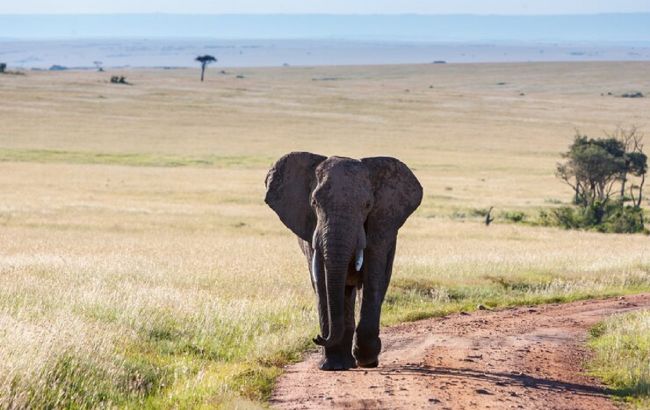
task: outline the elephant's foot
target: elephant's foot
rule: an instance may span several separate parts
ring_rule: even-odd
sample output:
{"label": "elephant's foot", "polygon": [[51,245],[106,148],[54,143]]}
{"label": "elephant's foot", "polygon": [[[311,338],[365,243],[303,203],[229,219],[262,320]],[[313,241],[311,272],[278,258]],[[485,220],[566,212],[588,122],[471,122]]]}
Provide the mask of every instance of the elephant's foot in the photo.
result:
{"label": "elephant's foot", "polygon": [[379,362],[376,360],[374,361],[365,363],[357,362],[360,368],[374,368],[378,367]]}
{"label": "elephant's foot", "polygon": [[353,350],[353,354],[359,367],[366,368],[374,368],[378,366],[378,357],[381,350],[381,342],[378,337],[369,342],[367,341],[361,341],[357,340]]}
{"label": "elephant's foot", "polygon": [[350,353],[346,354],[331,354],[326,356],[321,362],[319,366],[320,370],[329,371],[337,371],[346,370],[357,367],[356,361],[352,355]]}
{"label": "elephant's foot", "polygon": [[378,359],[378,355],[373,355],[375,356],[369,355],[362,355],[357,351],[359,350],[355,350],[355,353],[356,361],[359,367],[366,368],[373,368],[378,367],[379,362]]}

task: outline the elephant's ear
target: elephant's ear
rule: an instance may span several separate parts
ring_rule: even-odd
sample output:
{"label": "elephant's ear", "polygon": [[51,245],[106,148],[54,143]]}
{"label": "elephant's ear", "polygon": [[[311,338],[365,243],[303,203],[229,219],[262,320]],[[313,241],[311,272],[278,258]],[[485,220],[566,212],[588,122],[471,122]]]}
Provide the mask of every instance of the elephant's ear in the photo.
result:
{"label": "elephant's ear", "polygon": [[280,219],[291,231],[304,240],[311,243],[312,235],[316,225],[316,217],[310,204],[310,193],[315,188],[316,182],[315,169],[326,157],[306,152],[292,152],[279,159],[269,171],[265,179],[266,191],[265,202],[277,213]]}
{"label": "elephant's ear", "polygon": [[389,235],[395,234],[398,230],[421,203],[423,192],[422,187],[412,171],[403,163],[395,158],[387,157],[372,157],[361,160],[369,170],[375,196],[374,205],[368,216],[368,229],[375,232],[368,232],[369,236],[375,236],[382,232]]}

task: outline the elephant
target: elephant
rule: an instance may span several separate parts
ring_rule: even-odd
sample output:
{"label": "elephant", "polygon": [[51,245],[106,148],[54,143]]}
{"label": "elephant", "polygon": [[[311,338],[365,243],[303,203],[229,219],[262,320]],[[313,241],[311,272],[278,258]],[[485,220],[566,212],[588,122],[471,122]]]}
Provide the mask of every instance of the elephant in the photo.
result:
{"label": "elephant", "polygon": [[[367,368],[377,367],[381,344],[379,333],[381,308],[391,276],[398,230],[421,203],[423,190],[417,178],[405,164],[392,157],[372,157],[359,160],[337,156],[327,157],[307,152],[292,152],[279,159],[268,172],[265,182],[266,190],[265,203],[273,209],[283,224],[297,236],[300,247],[308,262],[312,287],[316,293],[321,334],[312,340],[322,347],[323,357],[318,367],[322,370],[345,370],[359,366]],[[355,301],[357,291],[361,292],[360,319],[355,329]]]}

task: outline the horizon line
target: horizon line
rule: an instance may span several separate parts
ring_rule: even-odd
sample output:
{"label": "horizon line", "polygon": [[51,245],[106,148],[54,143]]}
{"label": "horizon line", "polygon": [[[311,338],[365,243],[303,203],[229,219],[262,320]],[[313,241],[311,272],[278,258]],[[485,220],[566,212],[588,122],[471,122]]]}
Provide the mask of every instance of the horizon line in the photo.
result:
{"label": "horizon line", "polygon": [[232,12],[221,13],[181,12],[84,12],[28,13],[30,12],[8,13],[0,12],[0,16],[115,16],[163,15],[176,16],[351,16],[366,17],[379,16],[383,17],[390,16],[423,16],[427,17],[464,16],[487,17],[542,17],[565,16],[592,16],[615,15],[629,15],[650,14],[650,10],[634,11],[619,12],[615,11],[607,12],[577,13],[538,13],[532,14],[510,13],[425,13],[415,12],[393,13],[361,13],[315,12]]}

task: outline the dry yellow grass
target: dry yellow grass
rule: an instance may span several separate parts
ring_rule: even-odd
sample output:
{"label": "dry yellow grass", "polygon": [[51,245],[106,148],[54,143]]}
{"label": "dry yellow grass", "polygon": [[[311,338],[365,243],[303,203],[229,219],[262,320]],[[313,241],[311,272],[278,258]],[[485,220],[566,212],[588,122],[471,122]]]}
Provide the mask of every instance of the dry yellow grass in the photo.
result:
{"label": "dry yellow grass", "polygon": [[499,223],[486,229],[471,210],[495,205],[497,212],[516,209],[531,213],[553,201],[570,199],[570,191],[552,176],[555,164],[572,139],[574,127],[595,136],[620,124],[647,126],[650,99],[625,99],[600,95],[642,89],[650,84],[650,63],[558,63],[253,69],[239,70],[243,79],[209,70],[206,83],[200,84],[196,70],[127,71],[132,87],[107,84],[110,73],[72,72],[0,76],[0,187],[0,407],[61,406],[187,407],[210,406],[245,399],[262,400],[278,367],[307,345],[316,330],[316,316],[305,263],[292,236],[263,203],[264,175],[274,159],[292,149],[351,156],[392,155],[410,164],[425,187],[425,201],[401,232],[392,288],[386,306],[386,324],[480,304],[497,305],[567,299],[650,288],[650,238],[643,236],[608,235]]}

